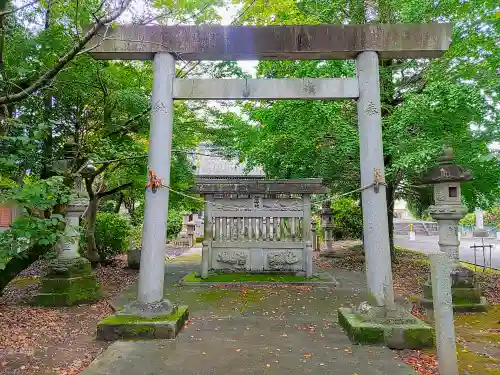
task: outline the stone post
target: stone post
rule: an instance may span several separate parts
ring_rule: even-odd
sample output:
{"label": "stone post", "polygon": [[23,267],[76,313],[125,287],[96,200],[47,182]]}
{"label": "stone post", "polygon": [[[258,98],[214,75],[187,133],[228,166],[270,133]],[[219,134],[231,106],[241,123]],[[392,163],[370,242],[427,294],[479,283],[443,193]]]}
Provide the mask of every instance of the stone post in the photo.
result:
{"label": "stone post", "polygon": [[331,208],[331,201],[327,201],[323,202],[321,214],[321,225],[324,231],[324,239],[325,243],[322,249],[330,252],[332,251],[333,239],[333,216]]}
{"label": "stone post", "polygon": [[[137,300],[141,303],[145,304],[158,302],[163,300],[163,294],[165,263],[166,231],[166,224],[168,213],[168,207],[169,189],[161,187],[155,191],[149,187],[146,192],[143,233],[138,292]],[[165,185],[170,185],[170,173],[173,119],[173,81],[175,77],[175,59],[170,53],[157,53],[154,58],[154,70],[153,79],[151,121],[148,162],[148,166]]]}
{"label": "stone post", "polygon": [[313,275],[313,252],[312,245],[310,241],[307,241],[306,244],[306,277],[310,279]]}
{"label": "stone post", "polygon": [[[144,338],[167,339],[174,338],[182,328],[188,316],[187,306],[178,306],[164,298],[164,283],[166,244],[166,229],[168,209],[172,140],[173,118],[173,84],[175,77],[175,59],[170,53],[155,53],[154,62],[151,120],[148,161],[149,173],[148,182],[149,186],[146,190],[144,221],[137,300],[131,302],[113,316],[104,319],[97,325],[97,338],[103,340],[116,340],[122,338]],[[161,185],[156,187],[151,186],[152,181]]]}
{"label": "stone post", "polygon": [[201,276],[204,280],[208,277],[209,265],[209,248],[208,241],[204,239],[202,249],[202,259]]}
{"label": "stone post", "polygon": [[187,235],[189,243],[189,247],[191,248],[194,247],[195,243],[195,223],[192,221],[191,221],[187,223]]}
{"label": "stone post", "polygon": [[313,248],[313,251],[317,251],[319,250],[317,246],[317,240],[316,225],[316,221],[313,219],[311,219],[311,240]]}
{"label": "stone post", "polygon": [[394,296],[391,265],[386,195],[386,188],[384,184],[384,168],[381,117],[380,90],[379,73],[378,69],[379,63],[378,54],[373,51],[364,51],[359,54],[356,60],[359,89],[359,97],[357,103],[358,120],[360,143],[360,159],[361,187],[377,182],[381,182],[376,186],[362,190],[363,233],[366,262],[366,271],[368,291],[374,298],[378,305],[392,305],[394,301]]}
{"label": "stone post", "polygon": [[[211,249],[213,236],[212,229],[213,224],[212,219],[212,194],[208,194],[204,196],[205,201],[204,206],[204,241],[207,241],[208,247],[208,253],[206,254],[208,258],[208,268],[212,270],[212,251]],[[202,260],[203,263],[203,258]],[[203,253],[202,256],[203,257]]]}
{"label": "stone post", "polygon": [[476,229],[480,229],[484,228],[483,210],[479,208],[476,208],[475,211],[475,223]]}
{"label": "stone post", "polygon": [[[302,236],[302,240],[304,245],[303,252],[303,260],[305,267],[307,277],[312,277],[312,249],[311,240],[312,234],[310,226],[305,224],[311,222],[311,200],[309,194],[302,194],[303,214],[303,224],[302,229],[303,231]],[[311,261],[311,267],[309,264]],[[308,258],[311,257],[311,260]],[[311,270],[309,271],[310,266]]]}
{"label": "stone post", "polygon": [[484,213],[482,209],[478,208],[476,208],[475,213],[475,227],[473,231],[473,237],[484,238],[488,237],[489,236],[488,231],[484,229]]}
{"label": "stone post", "polygon": [[438,367],[440,375],[458,375],[458,369],[456,349],[456,342],[454,324],[452,296],[452,280],[450,274],[452,268],[452,264],[448,256],[444,253],[430,254],[431,262],[431,275],[433,295],[434,313],[436,338],[436,342],[438,361]]}

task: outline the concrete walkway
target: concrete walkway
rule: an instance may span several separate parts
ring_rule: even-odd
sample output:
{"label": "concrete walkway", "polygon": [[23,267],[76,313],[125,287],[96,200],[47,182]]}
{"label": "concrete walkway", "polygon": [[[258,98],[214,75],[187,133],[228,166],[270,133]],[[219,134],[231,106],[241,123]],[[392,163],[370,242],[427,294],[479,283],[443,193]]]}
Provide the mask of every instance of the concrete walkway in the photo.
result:
{"label": "concrete walkway", "polygon": [[[172,287],[181,277],[196,268],[200,262],[199,249],[193,249],[166,265],[167,297],[176,302],[189,305],[192,320],[175,340],[139,341],[126,341],[114,342],[82,375],[158,375],[267,374],[271,375],[308,374],[408,375],[416,373],[398,359],[395,353],[385,347],[353,346],[337,324],[337,308],[342,305],[357,304],[363,300],[364,278],[362,274],[340,270],[335,271],[335,275],[341,286],[337,288],[295,286],[223,289],[219,288],[180,286]],[[135,296],[136,285],[113,302],[118,308]]]}
{"label": "concrete walkway", "polygon": [[[395,236],[395,245],[405,248],[420,251],[428,254],[437,252],[439,251],[438,236],[417,235],[415,241],[410,241],[407,236],[397,235],[399,236]],[[481,266],[485,264],[489,267],[500,269],[500,244],[495,238],[484,238],[484,244],[490,244],[494,245],[491,252],[491,266],[489,257],[490,255],[489,249],[485,250],[485,259],[483,259],[483,252],[480,248],[476,252],[476,264]],[[462,237],[460,240],[459,256],[461,261],[474,264],[474,249],[469,247],[475,244],[481,245],[481,238],[470,238]]]}

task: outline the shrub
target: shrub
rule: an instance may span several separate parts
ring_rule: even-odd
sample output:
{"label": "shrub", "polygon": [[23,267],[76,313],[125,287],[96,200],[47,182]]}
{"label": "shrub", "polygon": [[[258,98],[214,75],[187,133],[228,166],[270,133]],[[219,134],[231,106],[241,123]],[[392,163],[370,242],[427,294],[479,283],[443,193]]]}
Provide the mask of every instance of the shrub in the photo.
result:
{"label": "shrub", "polygon": [[132,240],[132,246],[134,250],[136,249],[140,249],[142,246],[142,238],[143,226],[142,224],[137,226],[132,227],[131,233],[130,236]]}
{"label": "shrub", "polygon": [[335,240],[356,239],[362,239],[363,223],[362,212],[357,202],[351,199],[340,199],[332,202],[333,219],[334,223],[333,234]]}
{"label": "shrub", "polygon": [[173,210],[169,210],[167,224],[167,237],[170,238],[175,238],[181,230],[182,228],[182,215],[180,212]]}
{"label": "shrub", "polygon": [[101,260],[105,262],[111,260],[118,254],[126,251],[128,246],[128,240],[131,233],[131,227],[128,220],[120,214],[103,212],[97,214],[95,232],[96,244]]}
{"label": "shrub", "polygon": [[475,224],[475,213],[469,213],[460,220],[459,224],[465,226],[474,226]]}

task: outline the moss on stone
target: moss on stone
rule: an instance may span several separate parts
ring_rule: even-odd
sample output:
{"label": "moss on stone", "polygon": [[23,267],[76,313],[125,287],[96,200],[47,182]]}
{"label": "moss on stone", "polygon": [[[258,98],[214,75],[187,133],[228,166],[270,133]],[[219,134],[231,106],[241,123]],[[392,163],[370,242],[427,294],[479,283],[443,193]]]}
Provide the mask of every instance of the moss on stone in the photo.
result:
{"label": "moss on stone", "polygon": [[207,278],[203,279],[197,273],[191,273],[184,277],[183,282],[187,283],[194,282],[218,282],[222,283],[241,282],[271,282],[276,283],[280,282],[284,283],[291,282],[304,282],[326,280],[318,276],[310,278],[293,274],[263,273],[261,274],[253,273],[229,272],[227,273],[219,273],[209,274]]}
{"label": "moss on stone", "polygon": [[146,317],[130,315],[120,314],[115,314],[110,316],[103,319],[99,324],[112,324],[117,325],[124,324],[147,323],[161,322],[168,321],[176,321],[183,316],[187,309],[187,306],[179,306],[176,311],[170,314],[162,315],[151,317]]}
{"label": "moss on stone", "polygon": [[384,334],[383,330],[379,327],[372,326],[368,326],[355,317],[355,315],[347,313],[344,309],[339,309],[338,314],[339,323],[344,329],[346,333],[350,340],[357,344],[375,344],[384,342]]}
{"label": "moss on stone", "polygon": [[103,340],[111,341],[119,339],[165,339],[174,338],[179,333],[188,317],[188,311],[187,306],[179,306],[175,312],[171,314],[148,317],[116,314],[102,320],[97,326],[97,338]]}
{"label": "moss on stone", "polygon": [[429,347],[434,347],[435,343],[435,330],[428,327],[424,327],[420,328],[408,328],[404,330],[404,334],[405,340],[410,347],[418,348]]}
{"label": "moss on stone", "polygon": [[415,318],[414,324],[404,324],[390,323],[384,324],[362,320],[348,308],[339,308],[338,313],[339,324],[344,328],[349,338],[355,343],[362,344],[383,344],[389,347],[399,349],[419,349],[433,346],[434,340],[434,330],[429,326]]}
{"label": "moss on stone", "polygon": [[94,273],[90,270],[89,274],[82,276],[68,278],[60,277],[62,278],[47,277],[42,279],[41,289],[41,293],[36,296],[33,304],[44,306],[68,306],[85,303],[92,302],[102,297],[98,281]]}
{"label": "moss on stone", "polygon": [[86,258],[80,258],[64,260],[58,259],[53,260],[49,265],[47,277],[58,278],[69,278],[87,275],[92,273],[91,264]]}

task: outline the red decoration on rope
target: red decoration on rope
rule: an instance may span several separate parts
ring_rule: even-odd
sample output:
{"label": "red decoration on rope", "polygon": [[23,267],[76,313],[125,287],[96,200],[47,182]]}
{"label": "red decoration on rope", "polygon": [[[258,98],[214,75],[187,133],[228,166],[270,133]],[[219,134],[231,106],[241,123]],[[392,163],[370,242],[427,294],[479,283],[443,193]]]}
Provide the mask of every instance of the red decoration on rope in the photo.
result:
{"label": "red decoration on rope", "polygon": [[151,167],[149,167],[148,170],[148,183],[145,188],[150,188],[154,194],[155,192],[156,194],[157,189],[163,185],[163,182],[161,178],[159,178]]}

